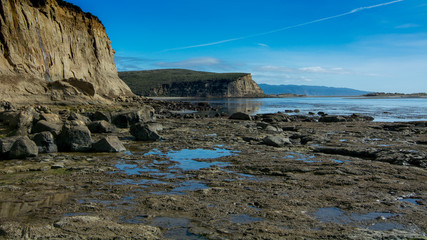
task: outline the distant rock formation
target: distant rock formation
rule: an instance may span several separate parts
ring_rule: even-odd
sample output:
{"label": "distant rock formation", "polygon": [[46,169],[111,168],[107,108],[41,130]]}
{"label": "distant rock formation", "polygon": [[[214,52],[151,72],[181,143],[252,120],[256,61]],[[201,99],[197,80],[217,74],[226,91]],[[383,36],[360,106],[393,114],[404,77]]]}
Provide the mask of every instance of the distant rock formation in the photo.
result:
{"label": "distant rock formation", "polygon": [[[128,86],[119,79],[114,61],[114,53],[104,27],[98,18],[88,13],[84,13],[79,7],[61,0],[2,0],[0,6],[0,85],[0,100],[19,101],[33,98],[41,101],[53,98],[65,99],[80,96],[100,99],[132,94]],[[82,86],[90,91],[80,91]],[[63,81],[57,84],[51,84],[55,81]],[[58,90],[61,85],[67,87]]]}
{"label": "distant rock formation", "polygon": [[243,73],[220,73],[204,72],[181,69],[165,69],[161,70],[157,70],[130,72],[120,72],[119,75],[131,88],[136,94],[147,96],[185,97],[263,97],[264,94],[262,90],[252,78],[251,74]]}
{"label": "distant rock formation", "polygon": [[203,80],[188,82],[173,82],[170,84],[164,84],[160,87],[153,89],[151,95],[158,96],[192,97],[259,97],[263,95],[263,92],[259,86],[253,81],[250,74],[239,78],[235,80]]}

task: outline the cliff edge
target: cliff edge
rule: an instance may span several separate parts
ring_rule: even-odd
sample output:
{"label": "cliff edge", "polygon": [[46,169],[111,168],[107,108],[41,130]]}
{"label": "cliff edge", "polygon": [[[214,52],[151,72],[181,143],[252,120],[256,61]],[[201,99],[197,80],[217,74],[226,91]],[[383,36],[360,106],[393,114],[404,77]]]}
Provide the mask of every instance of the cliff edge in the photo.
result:
{"label": "cliff edge", "polygon": [[0,9],[0,85],[0,100],[17,101],[25,101],[29,99],[36,99],[40,101],[74,99],[80,96],[95,99],[111,98],[125,95],[132,95],[131,90],[118,76],[114,60],[114,51],[111,46],[110,41],[103,25],[98,18],[88,13],[84,13],[79,7],[61,0],[1,0]]}
{"label": "cliff edge", "polygon": [[261,97],[265,95],[262,90],[252,78],[251,74],[245,73],[218,73],[195,71],[183,69],[163,69],[159,70],[139,71],[123,72],[119,72],[119,77],[128,84],[134,93],[145,96],[188,97]]}

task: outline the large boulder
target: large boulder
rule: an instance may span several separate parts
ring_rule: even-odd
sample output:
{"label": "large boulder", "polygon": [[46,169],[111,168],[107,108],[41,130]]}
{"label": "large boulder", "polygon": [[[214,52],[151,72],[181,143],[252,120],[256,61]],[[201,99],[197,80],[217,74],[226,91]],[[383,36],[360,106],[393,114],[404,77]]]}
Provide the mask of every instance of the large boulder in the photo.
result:
{"label": "large boulder", "polygon": [[89,129],[92,133],[111,133],[114,131],[115,127],[110,123],[104,120],[99,120],[101,121],[96,121],[92,122],[87,125]]}
{"label": "large boulder", "polygon": [[91,149],[92,141],[91,133],[87,127],[83,125],[77,125],[65,124],[60,134],[57,139],[58,149],[61,151],[68,152],[66,151],[76,152],[87,151]]}
{"label": "large boulder", "polygon": [[286,145],[292,145],[292,144],[289,138],[281,135],[276,135],[274,136],[268,136],[263,139],[264,144],[275,147],[282,147]]}
{"label": "large boulder", "polygon": [[10,150],[17,139],[21,137],[17,136],[16,136],[14,137],[0,138],[0,158],[5,159],[8,157]]}
{"label": "large boulder", "polygon": [[118,138],[117,136],[109,136],[105,137],[93,144],[92,149],[93,151],[98,152],[119,152],[126,151],[126,149],[122,143]]}
{"label": "large boulder", "polygon": [[99,121],[103,120],[109,122],[111,122],[111,114],[109,113],[97,111],[93,114],[91,119],[93,120],[91,121]]}
{"label": "large boulder", "polygon": [[233,113],[229,118],[229,119],[238,120],[252,120],[252,117],[248,114],[240,112],[235,112],[237,113]]}
{"label": "large boulder", "polygon": [[62,128],[62,123],[58,122],[51,122],[44,120],[40,120],[34,125],[32,129],[32,133],[36,133],[47,132],[45,131],[50,132],[55,136],[56,136],[61,132]]}
{"label": "large boulder", "polygon": [[31,132],[31,128],[33,124],[33,121],[39,117],[39,115],[32,106],[27,108],[19,112],[18,113],[14,118],[10,119],[9,124],[10,127],[15,128],[14,136],[15,135],[26,135]]}
{"label": "large boulder", "polygon": [[346,118],[342,116],[335,116],[329,115],[326,115],[322,116],[319,120],[319,122],[346,122]]}
{"label": "large boulder", "polygon": [[139,141],[156,141],[161,139],[161,137],[157,132],[157,127],[153,125],[142,123],[137,123],[133,125],[132,125],[130,129],[130,133]]}
{"label": "large boulder", "polygon": [[32,139],[36,144],[38,148],[38,152],[41,153],[54,153],[58,151],[58,148],[55,142],[55,140],[53,134],[50,132],[42,132],[34,135]]}
{"label": "large boulder", "polygon": [[38,149],[37,145],[26,136],[17,139],[12,146],[9,153],[9,158],[14,159],[19,159],[29,157],[34,157],[38,155]]}
{"label": "large boulder", "polygon": [[118,127],[121,128],[128,128],[132,125],[141,122],[148,122],[155,121],[155,112],[153,107],[146,105],[139,108],[141,109],[135,110],[131,110],[119,112],[114,114],[112,118],[112,123]]}

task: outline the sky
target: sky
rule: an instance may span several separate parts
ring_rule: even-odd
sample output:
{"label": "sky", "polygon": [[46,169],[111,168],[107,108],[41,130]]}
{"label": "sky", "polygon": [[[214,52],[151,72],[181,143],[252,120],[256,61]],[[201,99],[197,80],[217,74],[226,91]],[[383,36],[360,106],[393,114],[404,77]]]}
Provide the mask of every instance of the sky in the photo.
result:
{"label": "sky", "polygon": [[96,0],[66,0],[99,17],[105,26],[113,47],[116,52],[115,59],[118,71],[126,71],[171,68],[182,68],[202,71],[223,72],[240,72],[251,73],[256,83],[307,85],[338,87],[344,87],[377,92],[401,92],[406,93],[427,92],[427,0],[249,0]]}

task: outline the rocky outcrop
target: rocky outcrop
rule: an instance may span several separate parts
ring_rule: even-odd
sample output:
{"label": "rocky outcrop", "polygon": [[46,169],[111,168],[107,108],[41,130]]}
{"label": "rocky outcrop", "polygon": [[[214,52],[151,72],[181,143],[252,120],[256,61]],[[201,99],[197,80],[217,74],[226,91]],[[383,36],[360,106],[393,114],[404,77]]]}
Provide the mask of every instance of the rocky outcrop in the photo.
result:
{"label": "rocky outcrop", "polygon": [[160,87],[152,89],[151,94],[149,95],[158,96],[190,97],[261,97],[265,95],[262,90],[252,78],[251,74],[245,75],[247,76],[240,77],[235,80],[227,79],[205,80],[194,81],[186,82],[173,82],[170,84],[164,84]]}
{"label": "rocky outcrop", "polygon": [[4,100],[21,101],[35,95],[39,95],[38,100],[53,99],[58,100],[80,96],[91,99],[99,97],[113,97],[132,94],[127,85],[119,79],[114,61],[114,53],[104,27],[99,19],[89,13],[85,13],[78,7],[61,0],[2,0],[0,4],[0,83],[2,87],[0,91],[0,97]]}

